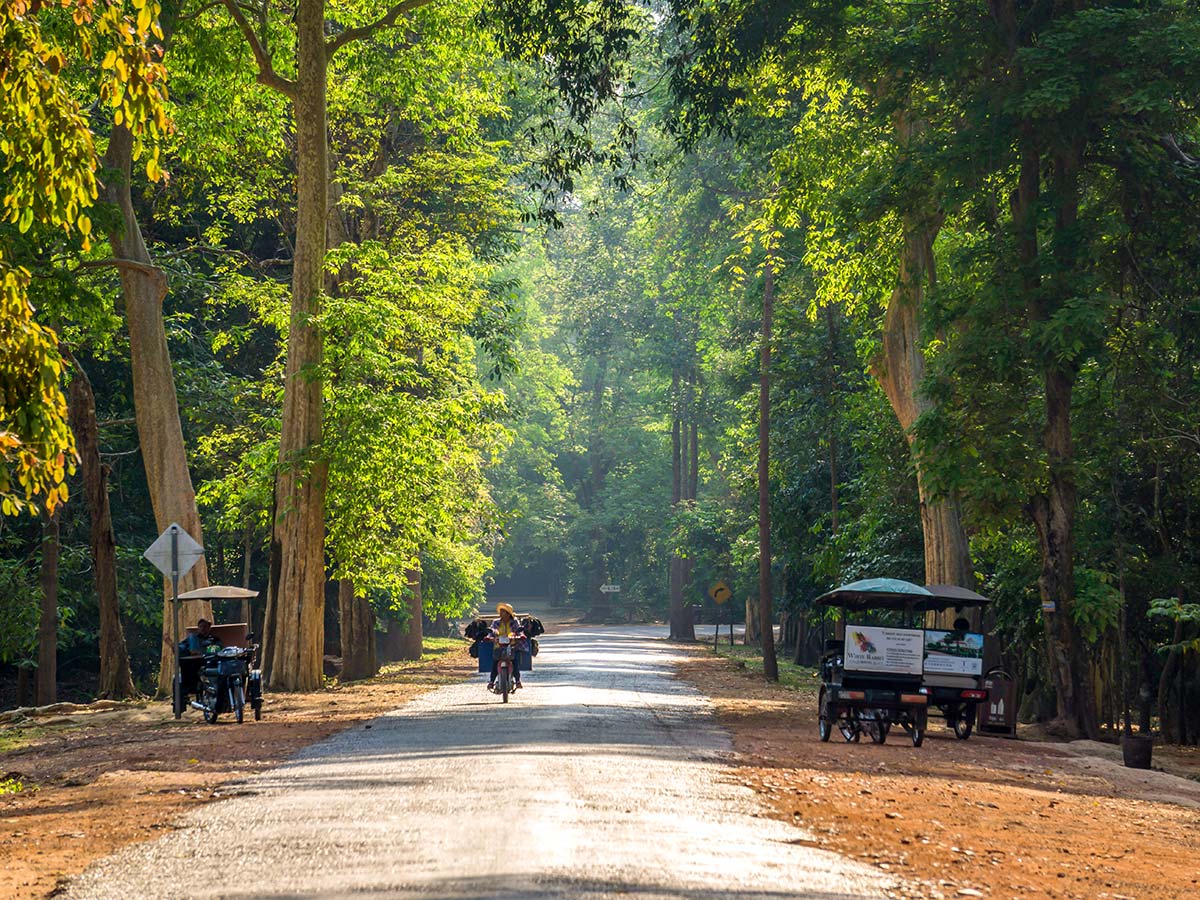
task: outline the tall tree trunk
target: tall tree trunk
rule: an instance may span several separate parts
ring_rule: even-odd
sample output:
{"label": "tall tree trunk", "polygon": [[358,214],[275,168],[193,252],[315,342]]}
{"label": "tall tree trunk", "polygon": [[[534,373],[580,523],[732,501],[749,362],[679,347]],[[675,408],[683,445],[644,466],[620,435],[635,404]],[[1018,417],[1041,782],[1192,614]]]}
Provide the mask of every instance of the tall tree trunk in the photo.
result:
{"label": "tall tree trunk", "polygon": [[296,15],[297,43],[297,75],[294,102],[297,149],[297,224],[278,474],[276,488],[278,511],[273,530],[280,550],[279,578],[271,587],[268,605],[264,675],[275,690],[316,690],[322,686],[323,669],[325,574],[324,546],[327,463],[321,456],[322,418],[322,380],[315,373],[323,359],[323,339],[314,319],[320,314],[326,240],[328,176],[327,163],[325,22],[323,0],[300,0]]}
{"label": "tall tree trunk", "polygon": [[[242,587],[246,589],[250,587],[253,550],[253,530],[249,523],[244,526],[243,539],[242,576]],[[241,602],[241,620],[246,623],[250,631],[254,631],[254,623],[252,619],[252,610],[249,598],[244,598]]]}
{"label": "tall tree trunk", "polygon": [[69,396],[69,415],[71,426],[75,434],[90,518],[90,546],[99,611],[100,676],[98,696],[108,699],[124,699],[138,695],[132,680],[127,648],[120,617],[116,570],[115,544],[107,486],[107,470],[101,461],[94,395],[91,383],[81,365],[66,351],[74,369]]}
{"label": "tall tree trunk", "polygon": [[423,653],[423,606],[420,570],[409,570],[407,575],[410,592],[408,597],[409,617],[401,637],[396,646],[396,659],[407,660],[419,660]]}
{"label": "tall tree trunk", "polygon": [[[940,228],[940,215],[928,221],[906,218],[904,243],[901,253],[898,282],[890,298],[886,312],[881,353],[872,366],[872,372],[883,389],[911,447],[913,442],[911,430],[920,416],[931,408],[930,402],[919,390],[926,371],[921,338],[920,311],[928,281],[933,279],[933,243]],[[921,460],[918,455],[915,460],[924,548],[926,584],[951,584],[973,588],[974,579],[967,538],[956,498],[932,498],[926,483]]]}
{"label": "tall tree trunk", "polygon": [[828,426],[831,529],[831,537],[836,540],[839,527],[839,445],[838,441],[839,423],[837,384],[837,332],[833,304],[826,304],[827,341],[829,353],[827,371],[827,400],[829,407],[829,422]]}
{"label": "tall tree trunk", "polygon": [[[923,412],[931,408],[930,402],[920,391],[925,372],[920,319],[926,288],[936,277],[932,248],[945,216],[942,212],[928,211],[922,215],[911,213],[902,217],[903,243],[900,252],[897,283],[888,301],[881,351],[871,366],[872,373],[883,389],[911,447],[913,443],[912,427]],[[934,498],[927,486],[921,459],[914,455],[924,547],[926,584],[951,584],[974,588],[974,577],[965,530],[962,525],[960,507],[957,498]],[[909,109],[902,109],[893,117],[897,140],[903,151],[922,128]]]}
{"label": "tall tree trunk", "polygon": [[770,383],[771,349],[774,303],[774,281],[772,265],[768,261],[764,273],[764,280],[760,361],[758,444],[758,478],[759,596],[759,617],[763,655],[764,675],[768,680],[778,681],[778,666],[774,643],[774,619],[771,566],[769,461],[770,457]]}
{"label": "tall tree trunk", "polygon": [[[671,492],[671,514],[677,513],[680,505],[684,480],[682,441],[682,424],[680,416],[680,374],[676,367],[672,373],[672,381],[670,398],[672,427],[671,454],[672,487]],[[684,640],[683,575],[682,557],[674,550],[669,561],[669,628],[671,640]]]}
{"label": "tall tree trunk", "polygon": [[[106,183],[107,198],[121,210],[121,223],[107,235],[118,263],[125,303],[127,328],[129,333],[134,405],[140,448],[158,532],[177,522],[202,545],[203,535],[188,464],[163,317],[163,303],[169,286],[164,272],[155,264],[147,248],[131,201],[132,137],[126,127],[114,127],[105,158],[105,166],[119,173]],[[164,609],[158,694],[169,693],[175,655],[172,638],[171,584],[163,579]],[[179,592],[209,585],[206,562],[203,556],[180,581]],[[182,605],[181,616],[185,623],[212,616],[210,603],[194,601]]]}
{"label": "tall tree trunk", "polygon": [[[1047,457],[1048,479],[1046,492],[1031,499],[1028,511],[1038,531],[1042,565],[1039,579],[1048,665],[1055,683],[1059,717],[1071,736],[1081,733],[1091,739],[1099,738],[1099,724],[1089,662],[1083,653],[1083,640],[1075,623],[1074,522],[1077,505],[1077,491],[1073,472],[1072,405],[1075,372],[1053,358],[1044,369],[1046,419],[1043,438]],[[1054,252],[1059,272],[1053,298],[1042,300],[1042,291],[1031,291],[1030,317],[1033,327],[1048,320],[1056,307],[1067,299],[1073,288],[1064,281],[1075,268],[1072,232],[1078,217],[1078,173],[1084,147],[1078,143],[1057,153],[1054,160],[1054,195],[1057,203]],[[1026,128],[1018,189],[1021,264],[1035,266],[1038,257],[1034,208],[1040,189],[1040,158],[1031,128]]]}
{"label": "tall tree trunk", "polygon": [[366,598],[354,590],[353,582],[349,579],[340,579],[339,584],[339,618],[341,630],[341,652],[343,663],[340,677],[343,682],[370,678],[377,673],[375,646],[375,621],[373,612]]}
{"label": "tall tree trunk", "polygon": [[38,663],[36,685],[36,702],[39,707],[57,702],[57,651],[59,532],[58,512],[43,519],[42,554],[39,579],[41,590],[40,617],[38,632]]}

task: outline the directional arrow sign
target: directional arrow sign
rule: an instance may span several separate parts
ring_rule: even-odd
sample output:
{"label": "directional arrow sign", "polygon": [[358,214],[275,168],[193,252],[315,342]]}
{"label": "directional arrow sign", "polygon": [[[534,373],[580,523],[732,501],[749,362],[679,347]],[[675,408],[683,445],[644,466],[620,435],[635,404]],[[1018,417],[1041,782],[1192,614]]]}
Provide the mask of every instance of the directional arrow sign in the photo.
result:
{"label": "directional arrow sign", "polygon": [[721,605],[728,601],[732,596],[732,591],[723,581],[719,581],[709,589],[709,594],[717,605]]}
{"label": "directional arrow sign", "polygon": [[193,539],[184,528],[176,523],[172,523],[151,545],[144,553],[144,557],[155,565],[166,577],[180,579],[204,556],[204,547]]}
{"label": "directional arrow sign", "polygon": [[613,584],[607,584],[599,586],[602,593],[616,593],[621,591],[619,585]]}

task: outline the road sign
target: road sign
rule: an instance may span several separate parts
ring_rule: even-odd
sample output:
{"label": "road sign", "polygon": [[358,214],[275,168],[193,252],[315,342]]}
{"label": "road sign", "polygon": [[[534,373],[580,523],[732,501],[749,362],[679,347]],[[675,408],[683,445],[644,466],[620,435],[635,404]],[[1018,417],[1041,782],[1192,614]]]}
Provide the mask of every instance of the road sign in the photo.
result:
{"label": "road sign", "polygon": [[616,593],[620,592],[620,586],[616,584],[606,584],[600,586],[600,591],[603,593]]}
{"label": "road sign", "polygon": [[709,589],[709,595],[717,605],[725,604],[732,596],[732,591],[723,581],[719,581]]}
{"label": "road sign", "polygon": [[181,578],[203,557],[204,549],[183,527],[173,522],[150,546],[143,555],[161,571],[165,577]]}
{"label": "road sign", "polygon": [[203,557],[204,548],[177,523],[172,523],[151,545],[143,555],[171,580],[173,619],[173,642],[175,649],[175,663],[172,690],[173,717],[180,720],[183,710],[183,699],[179,645],[180,623],[180,612],[178,588],[179,580]]}

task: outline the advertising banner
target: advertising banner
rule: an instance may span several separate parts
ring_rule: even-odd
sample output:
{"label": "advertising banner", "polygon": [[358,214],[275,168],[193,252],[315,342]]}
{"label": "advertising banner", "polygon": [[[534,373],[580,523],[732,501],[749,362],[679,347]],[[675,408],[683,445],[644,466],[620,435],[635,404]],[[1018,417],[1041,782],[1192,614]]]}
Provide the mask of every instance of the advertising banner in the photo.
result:
{"label": "advertising banner", "polygon": [[845,632],[844,667],[847,671],[921,676],[924,641],[924,632],[919,629],[907,629],[847,624]]}
{"label": "advertising banner", "polygon": [[984,637],[980,633],[929,630],[925,632],[925,648],[924,673],[930,673],[978,676],[982,674]]}

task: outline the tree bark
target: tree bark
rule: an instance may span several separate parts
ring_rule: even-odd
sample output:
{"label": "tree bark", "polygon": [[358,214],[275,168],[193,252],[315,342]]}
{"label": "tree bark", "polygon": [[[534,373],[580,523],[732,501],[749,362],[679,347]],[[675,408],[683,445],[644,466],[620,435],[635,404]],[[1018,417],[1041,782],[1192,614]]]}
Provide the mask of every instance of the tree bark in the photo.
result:
{"label": "tree bark", "polygon": [[[926,289],[936,278],[933,246],[944,219],[942,212],[928,211],[922,215],[907,213],[902,220],[904,238],[900,253],[897,282],[887,305],[882,350],[871,366],[871,372],[884,391],[911,448],[913,444],[912,428],[920,416],[931,408],[931,403],[920,391],[925,374],[920,319]],[[966,533],[962,524],[960,506],[956,498],[934,498],[925,481],[920,454],[914,454],[924,547],[925,579],[927,584],[950,584],[974,588],[974,576]],[[908,146],[920,127],[908,109],[896,113],[894,124],[897,140],[902,149]]]}
{"label": "tree bark", "polygon": [[100,667],[99,696],[106,699],[124,699],[138,695],[132,679],[126,642],[121,623],[117,585],[115,544],[107,486],[107,470],[100,457],[94,394],[90,380],[76,359],[69,356],[74,368],[69,397],[69,419],[75,435],[90,518],[90,545],[99,610],[99,635]]}
{"label": "tree bark", "polygon": [[[131,200],[132,136],[124,126],[114,127],[105,158],[105,166],[119,173],[106,184],[107,198],[121,211],[121,228],[107,234],[115,257],[134,264],[120,267],[130,345],[134,405],[140,448],[158,532],[178,522],[200,544],[204,541],[187,460],[173,374],[163,319],[163,303],[169,286],[164,272],[157,267],[147,248]],[[158,694],[169,693],[174,661],[170,581],[163,579],[164,607]],[[179,592],[209,585],[206,562],[203,556],[180,581]],[[182,605],[181,618],[185,623],[212,616],[210,603],[194,601]]]}
{"label": "tree bark", "polygon": [[[1028,510],[1038,532],[1042,568],[1039,580],[1048,666],[1055,684],[1059,717],[1068,735],[1099,739],[1099,725],[1089,663],[1083,652],[1083,642],[1073,618],[1075,595],[1074,550],[1074,522],[1077,505],[1071,417],[1075,371],[1052,358],[1044,368],[1046,418],[1043,439],[1047,457],[1048,479],[1046,492],[1031,499]],[[1044,301],[1032,274],[1027,276],[1030,293],[1029,313],[1032,326],[1047,320],[1053,312],[1049,305],[1063,302],[1073,288],[1061,280],[1074,270],[1073,241],[1065,235],[1074,229],[1078,214],[1078,173],[1083,147],[1077,144],[1057,153],[1054,160],[1054,193],[1057,205],[1055,255],[1060,283],[1053,285],[1057,297]],[[1027,126],[1023,139],[1022,163],[1018,183],[1018,208],[1014,217],[1019,230],[1019,251],[1022,265],[1031,273],[1038,259],[1035,207],[1040,190],[1040,157],[1031,127]]]}
{"label": "tree bark", "polygon": [[[924,223],[909,217],[905,222],[905,239],[901,254],[898,282],[890,298],[886,313],[881,354],[872,365],[872,373],[883,389],[911,447],[913,443],[912,428],[920,416],[931,408],[931,402],[919,391],[925,375],[925,364],[921,340],[920,313],[927,282],[933,278],[933,243],[940,228],[940,216]],[[921,461],[918,455],[914,460],[916,470],[924,548],[925,578],[927,584],[950,584],[974,588],[974,577],[967,537],[962,524],[959,502],[952,498],[933,499],[927,486]]]}
{"label": "tree bark", "polygon": [[296,15],[297,43],[297,76],[294,101],[297,149],[297,222],[278,474],[276,488],[278,508],[273,537],[279,542],[280,565],[278,581],[272,584],[268,605],[264,676],[275,690],[317,690],[323,683],[325,568],[324,547],[327,465],[320,452],[323,422],[322,382],[317,372],[323,357],[323,339],[314,319],[320,315],[326,241],[328,177],[327,163],[325,18],[323,0],[300,0]]}
{"label": "tree bark", "polygon": [[342,668],[340,678],[343,682],[370,678],[377,673],[375,630],[374,614],[366,598],[355,592],[351,579],[340,579],[339,584],[339,619],[341,630],[341,642]]}
{"label": "tree bark", "polygon": [[410,592],[408,598],[409,616],[405,628],[395,646],[397,660],[419,660],[423,653],[423,606],[420,570],[409,570],[407,575]]}
{"label": "tree bark", "polygon": [[745,630],[742,643],[746,646],[753,646],[759,644],[760,634],[760,606],[757,598],[748,594],[745,601]]}
{"label": "tree bark", "polygon": [[58,602],[59,522],[57,513],[43,518],[42,554],[39,579],[41,591],[40,618],[38,630],[38,663],[36,683],[36,702],[39,707],[57,702],[57,646]]}
{"label": "tree bark", "polygon": [[774,643],[774,621],[771,564],[771,528],[769,471],[770,448],[770,383],[771,349],[774,303],[774,281],[772,265],[768,262],[765,268],[764,279],[760,365],[758,444],[758,497],[759,501],[758,522],[759,552],[759,618],[763,656],[764,676],[771,681],[778,681],[778,666]]}
{"label": "tree bark", "polygon": [[[671,446],[672,467],[671,513],[675,513],[680,507],[684,482],[683,427],[680,416],[680,375],[677,367],[673,369],[670,400],[671,404],[672,438]],[[694,627],[691,637],[686,636],[685,615],[683,600],[683,584],[684,572],[683,561],[678,552],[673,551],[669,562],[669,592],[670,610],[669,614],[670,636],[672,640],[694,640]]]}

